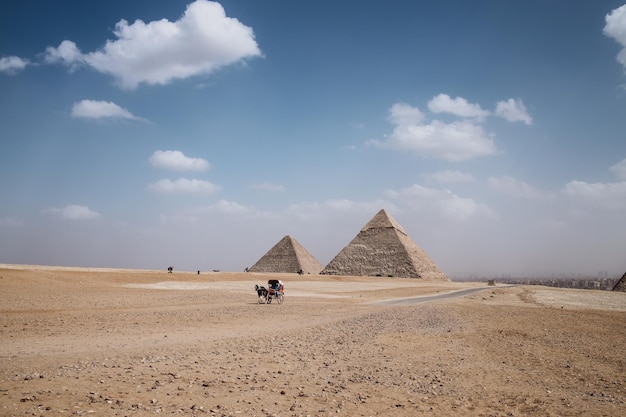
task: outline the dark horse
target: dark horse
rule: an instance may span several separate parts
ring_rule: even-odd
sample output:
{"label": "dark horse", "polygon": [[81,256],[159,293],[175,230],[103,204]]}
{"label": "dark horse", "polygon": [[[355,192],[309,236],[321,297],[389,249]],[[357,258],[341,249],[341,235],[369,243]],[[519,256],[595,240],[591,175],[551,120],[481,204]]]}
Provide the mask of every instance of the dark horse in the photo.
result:
{"label": "dark horse", "polygon": [[265,287],[261,286],[255,285],[255,290],[257,293],[258,298],[258,302],[259,304],[263,304],[267,302],[267,297],[269,293],[269,292]]}

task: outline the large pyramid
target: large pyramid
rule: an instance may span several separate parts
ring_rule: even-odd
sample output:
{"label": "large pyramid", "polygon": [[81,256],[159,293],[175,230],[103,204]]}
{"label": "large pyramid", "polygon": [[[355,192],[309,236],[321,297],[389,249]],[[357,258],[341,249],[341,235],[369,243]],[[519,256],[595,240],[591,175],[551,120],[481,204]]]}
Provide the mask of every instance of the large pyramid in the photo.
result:
{"label": "large pyramid", "polygon": [[449,279],[428,256],[407,234],[404,230],[383,208],[364,226],[356,237],[323,269],[322,274],[335,275],[374,276],[418,278],[426,280],[438,280],[449,281]]}
{"label": "large pyramid", "polygon": [[314,257],[298,242],[292,236],[285,236],[263,256],[248,270],[249,272],[282,273],[296,273],[301,272],[305,274],[319,274],[323,267],[319,261]]}
{"label": "large pyramid", "polygon": [[626,272],[616,283],[612,289],[612,291],[617,291],[626,292]]}

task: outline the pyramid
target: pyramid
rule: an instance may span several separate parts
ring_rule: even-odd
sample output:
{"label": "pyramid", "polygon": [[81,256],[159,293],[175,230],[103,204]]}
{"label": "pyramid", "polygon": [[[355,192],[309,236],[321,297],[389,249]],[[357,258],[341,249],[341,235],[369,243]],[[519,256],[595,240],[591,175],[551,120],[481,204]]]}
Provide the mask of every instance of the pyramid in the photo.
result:
{"label": "pyramid", "polygon": [[336,275],[402,277],[430,280],[449,281],[449,279],[417,244],[411,239],[400,225],[382,208],[361,230],[357,236],[322,270],[321,274]]}
{"label": "pyramid", "polygon": [[249,272],[282,273],[297,273],[300,271],[305,274],[319,274],[323,267],[319,261],[314,257],[298,242],[292,236],[285,236],[263,256],[248,270]]}
{"label": "pyramid", "polygon": [[626,292],[626,272],[617,282],[612,289],[612,291],[617,291]]}

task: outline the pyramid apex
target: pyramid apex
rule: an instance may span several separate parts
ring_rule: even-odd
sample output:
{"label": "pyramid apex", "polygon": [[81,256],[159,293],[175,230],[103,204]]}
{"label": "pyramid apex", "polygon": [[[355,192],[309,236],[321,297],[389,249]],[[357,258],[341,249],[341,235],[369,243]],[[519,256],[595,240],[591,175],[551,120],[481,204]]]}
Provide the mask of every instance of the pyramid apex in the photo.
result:
{"label": "pyramid apex", "polygon": [[406,233],[402,227],[385,209],[381,209],[360,231],[366,231],[370,229],[388,228],[392,228],[397,230],[406,235]]}
{"label": "pyramid apex", "polygon": [[298,244],[298,243],[295,238],[294,238],[290,235],[285,235],[279,242],[279,243],[283,242],[281,243],[291,244],[292,246]]}

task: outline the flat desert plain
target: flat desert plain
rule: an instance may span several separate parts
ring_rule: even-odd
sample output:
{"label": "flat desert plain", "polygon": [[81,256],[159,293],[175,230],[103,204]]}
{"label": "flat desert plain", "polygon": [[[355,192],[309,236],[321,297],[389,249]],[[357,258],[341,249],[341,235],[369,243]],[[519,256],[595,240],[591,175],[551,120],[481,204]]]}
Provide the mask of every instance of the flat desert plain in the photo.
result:
{"label": "flat desert plain", "polygon": [[[432,283],[411,279],[209,272],[203,273],[0,265],[0,416],[66,416],[73,415],[126,416],[180,415],[197,416],[626,416],[626,293],[558,289],[535,286],[512,286],[462,282]],[[258,305],[253,285],[266,283],[271,277],[284,280],[286,302]]]}

